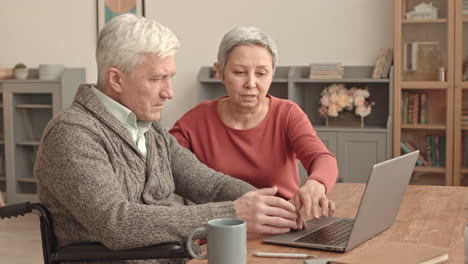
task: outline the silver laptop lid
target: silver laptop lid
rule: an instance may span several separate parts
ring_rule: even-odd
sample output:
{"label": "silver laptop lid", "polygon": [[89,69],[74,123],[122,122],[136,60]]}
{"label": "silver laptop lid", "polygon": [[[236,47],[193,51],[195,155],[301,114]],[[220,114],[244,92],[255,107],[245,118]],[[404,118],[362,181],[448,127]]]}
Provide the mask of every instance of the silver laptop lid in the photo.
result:
{"label": "silver laptop lid", "polygon": [[402,200],[419,154],[419,150],[380,163],[373,166],[372,173],[369,178],[356,216],[352,231],[345,250],[349,250],[390,227],[394,222],[399,210],[400,206]]}

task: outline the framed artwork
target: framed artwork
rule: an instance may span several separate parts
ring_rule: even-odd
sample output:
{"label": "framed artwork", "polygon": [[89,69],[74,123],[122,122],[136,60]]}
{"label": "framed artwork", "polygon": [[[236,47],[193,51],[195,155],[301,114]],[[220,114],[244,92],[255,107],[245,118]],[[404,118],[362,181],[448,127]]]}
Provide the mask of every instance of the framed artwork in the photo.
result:
{"label": "framed artwork", "polygon": [[97,6],[97,32],[99,33],[104,24],[108,22],[113,18],[122,14],[128,13],[132,13],[141,16],[145,16],[145,7],[144,0],[96,0]]}

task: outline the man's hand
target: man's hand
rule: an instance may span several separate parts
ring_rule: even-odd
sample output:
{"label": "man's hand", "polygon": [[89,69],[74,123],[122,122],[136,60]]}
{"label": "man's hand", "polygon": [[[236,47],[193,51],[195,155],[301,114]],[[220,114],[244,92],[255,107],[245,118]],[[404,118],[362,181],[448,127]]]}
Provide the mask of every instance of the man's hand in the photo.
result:
{"label": "man's hand", "polygon": [[281,198],[275,196],[278,187],[274,187],[261,189],[246,193],[238,199],[234,201],[234,205],[238,218],[246,221],[248,232],[253,233],[280,234],[297,228],[296,219],[296,209],[293,204]]}
{"label": "man's hand", "polygon": [[[335,209],[335,205],[333,201],[329,200],[325,194],[325,187],[319,182],[315,180],[307,180],[304,184],[290,201],[297,209],[299,211],[298,216],[299,218],[301,216],[308,219],[311,217],[317,219],[321,216],[333,216]],[[298,229],[302,229],[305,221],[298,221]]]}

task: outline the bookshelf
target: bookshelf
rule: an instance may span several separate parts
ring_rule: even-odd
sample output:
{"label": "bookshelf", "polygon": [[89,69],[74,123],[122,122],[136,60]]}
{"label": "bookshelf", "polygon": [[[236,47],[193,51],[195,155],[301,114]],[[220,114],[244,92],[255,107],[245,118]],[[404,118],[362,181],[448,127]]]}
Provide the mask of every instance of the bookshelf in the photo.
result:
{"label": "bookshelf", "polygon": [[[448,185],[453,185],[456,181],[454,177],[454,142],[455,115],[454,104],[456,100],[454,77],[455,21],[454,14],[455,0],[432,0],[428,2],[420,0],[395,0],[394,5],[394,51],[394,116],[393,151],[394,157],[406,153],[402,145],[412,145],[421,151],[420,163],[416,167],[411,179],[411,184]],[[417,14],[418,19],[408,15],[409,12],[420,12],[425,11]]]}
{"label": "bookshelf", "polygon": [[455,94],[454,107],[454,185],[468,186],[468,115],[467,111],[468,107],[468,25],[468,1],[456,0],[455,5],[455,49],[454,53],[455,58],[454,63],[455,68],[454,75]]}

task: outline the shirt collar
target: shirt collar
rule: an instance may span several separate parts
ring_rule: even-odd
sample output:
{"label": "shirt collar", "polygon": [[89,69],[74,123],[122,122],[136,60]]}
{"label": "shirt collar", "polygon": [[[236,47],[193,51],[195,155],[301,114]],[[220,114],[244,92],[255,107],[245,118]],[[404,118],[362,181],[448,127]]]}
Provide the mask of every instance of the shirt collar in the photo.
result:
{"label": "shirt collar", "polygon": [[108,112],[109,111],[119,121],[126,126],[134,129],[143,130],[140,132],[144,133],[149,130],[151,126],[151,122],[147,121],[137,120],[135,114],[129,109],[123,105],[117,102],[93,86],[92,85],[91,89],[101,101]]}

